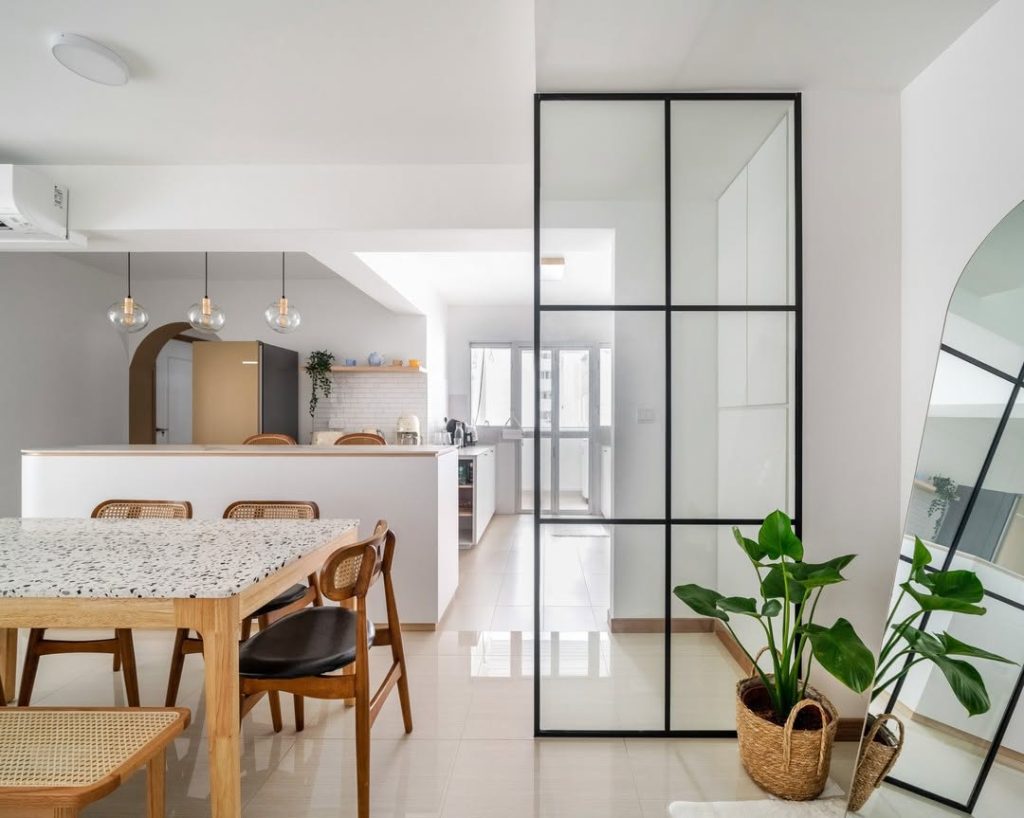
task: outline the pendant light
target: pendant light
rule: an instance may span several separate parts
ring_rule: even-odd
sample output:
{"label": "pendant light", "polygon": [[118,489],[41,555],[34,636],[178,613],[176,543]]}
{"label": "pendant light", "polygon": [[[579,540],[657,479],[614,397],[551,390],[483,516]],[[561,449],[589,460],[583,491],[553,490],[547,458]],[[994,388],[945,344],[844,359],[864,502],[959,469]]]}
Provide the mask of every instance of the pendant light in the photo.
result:
{"label": "pendant light", "polygon": [[193,304],[188,310],[186,316],[191,326],[198,331],[210,333],[217,333],[223,328],[226,318],[224,313],[217,305],[212,303],[208,295],[208,253],[204,253],[204,295],[200,302]]}
{"label": "pendant light", "polygon": [[301,323],[301,315],[294,307],[290,306],[285,291],[285,253],[281,253],[282,270],[282,288],[281,297],[269,305],[264,313],[265,320],[271,329],[280,333],[290,333],[297,329]]}
{"label": "pendant light", "polygon": [[127,255],[127,295],[122,299],[112,304],[107,311],[107,316],[111,323],[120,331],[127,333],[137,332],[146,327],[149,321],[148,312],[137,302],[131,297],[131,256],[130,251]]}

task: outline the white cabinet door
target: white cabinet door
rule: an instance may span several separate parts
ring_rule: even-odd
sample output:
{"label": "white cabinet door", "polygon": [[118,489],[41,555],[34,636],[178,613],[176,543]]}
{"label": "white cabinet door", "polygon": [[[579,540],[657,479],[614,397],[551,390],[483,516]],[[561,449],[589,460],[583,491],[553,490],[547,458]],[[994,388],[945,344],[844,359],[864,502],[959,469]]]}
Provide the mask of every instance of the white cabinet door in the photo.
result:
{"label": "white cabinet door", "polygon": [[495,452],[493,448],[489,448],[475,457],[474,490],[474,525],[473,540],[474,544],[479,542],[495,511],[496,489],[496,475]]}

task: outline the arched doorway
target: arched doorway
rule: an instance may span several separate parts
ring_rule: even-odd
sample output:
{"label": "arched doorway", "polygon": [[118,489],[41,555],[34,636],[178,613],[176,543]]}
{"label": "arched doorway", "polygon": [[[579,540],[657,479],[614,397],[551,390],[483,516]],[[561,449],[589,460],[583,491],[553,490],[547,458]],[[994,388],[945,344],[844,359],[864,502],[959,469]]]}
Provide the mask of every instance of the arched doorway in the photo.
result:
{"label": "arched doorway", "polygon": [[157,408],[157,383],[156,366],[158,357],[168,342],[175,340],[191,343],[208,341],[190,334],[191,326],[186,322],[173,322],[154,329],[141,341],[132,358],[129,370],[129,444],[156,444]]}

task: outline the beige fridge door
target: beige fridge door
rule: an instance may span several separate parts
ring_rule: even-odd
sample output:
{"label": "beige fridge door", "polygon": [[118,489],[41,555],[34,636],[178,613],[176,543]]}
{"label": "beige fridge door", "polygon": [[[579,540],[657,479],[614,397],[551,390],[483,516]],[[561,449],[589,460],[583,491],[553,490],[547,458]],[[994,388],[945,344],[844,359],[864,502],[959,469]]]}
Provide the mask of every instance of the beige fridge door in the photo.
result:
{"label": "beige fridge door", "polygon": [[248,437],[259,432],[260,388],[260,346],[258,341],[244,342],[212,342],[193,345],[193,442],[205,444],[240,444]]}

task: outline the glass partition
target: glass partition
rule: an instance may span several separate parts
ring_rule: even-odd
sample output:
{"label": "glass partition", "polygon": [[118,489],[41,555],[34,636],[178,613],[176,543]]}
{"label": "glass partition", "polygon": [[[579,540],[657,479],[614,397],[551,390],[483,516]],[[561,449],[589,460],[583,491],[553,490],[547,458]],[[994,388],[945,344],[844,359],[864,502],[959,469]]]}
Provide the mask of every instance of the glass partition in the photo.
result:
{"label": "glass partition", "polygon": [[734,735],[732,688],[742,664],[731,637],[688,615],[670,593],[673,586],[687,581],[732,582],[732,525],[755,526],[777,507],[799,519],[799,399],[798,104],[796,95],[734,95],[728,98],[684,95],[539,95],[538,108],[536,344],[520,365],[523,381],[532,376],[533,407],[522,406],[522,418],[545,417],[522,447],[542,453],[529,461],[545,496],[534,508],[536,531],[536,651],[551,660],[536,681],[537,734]]}

